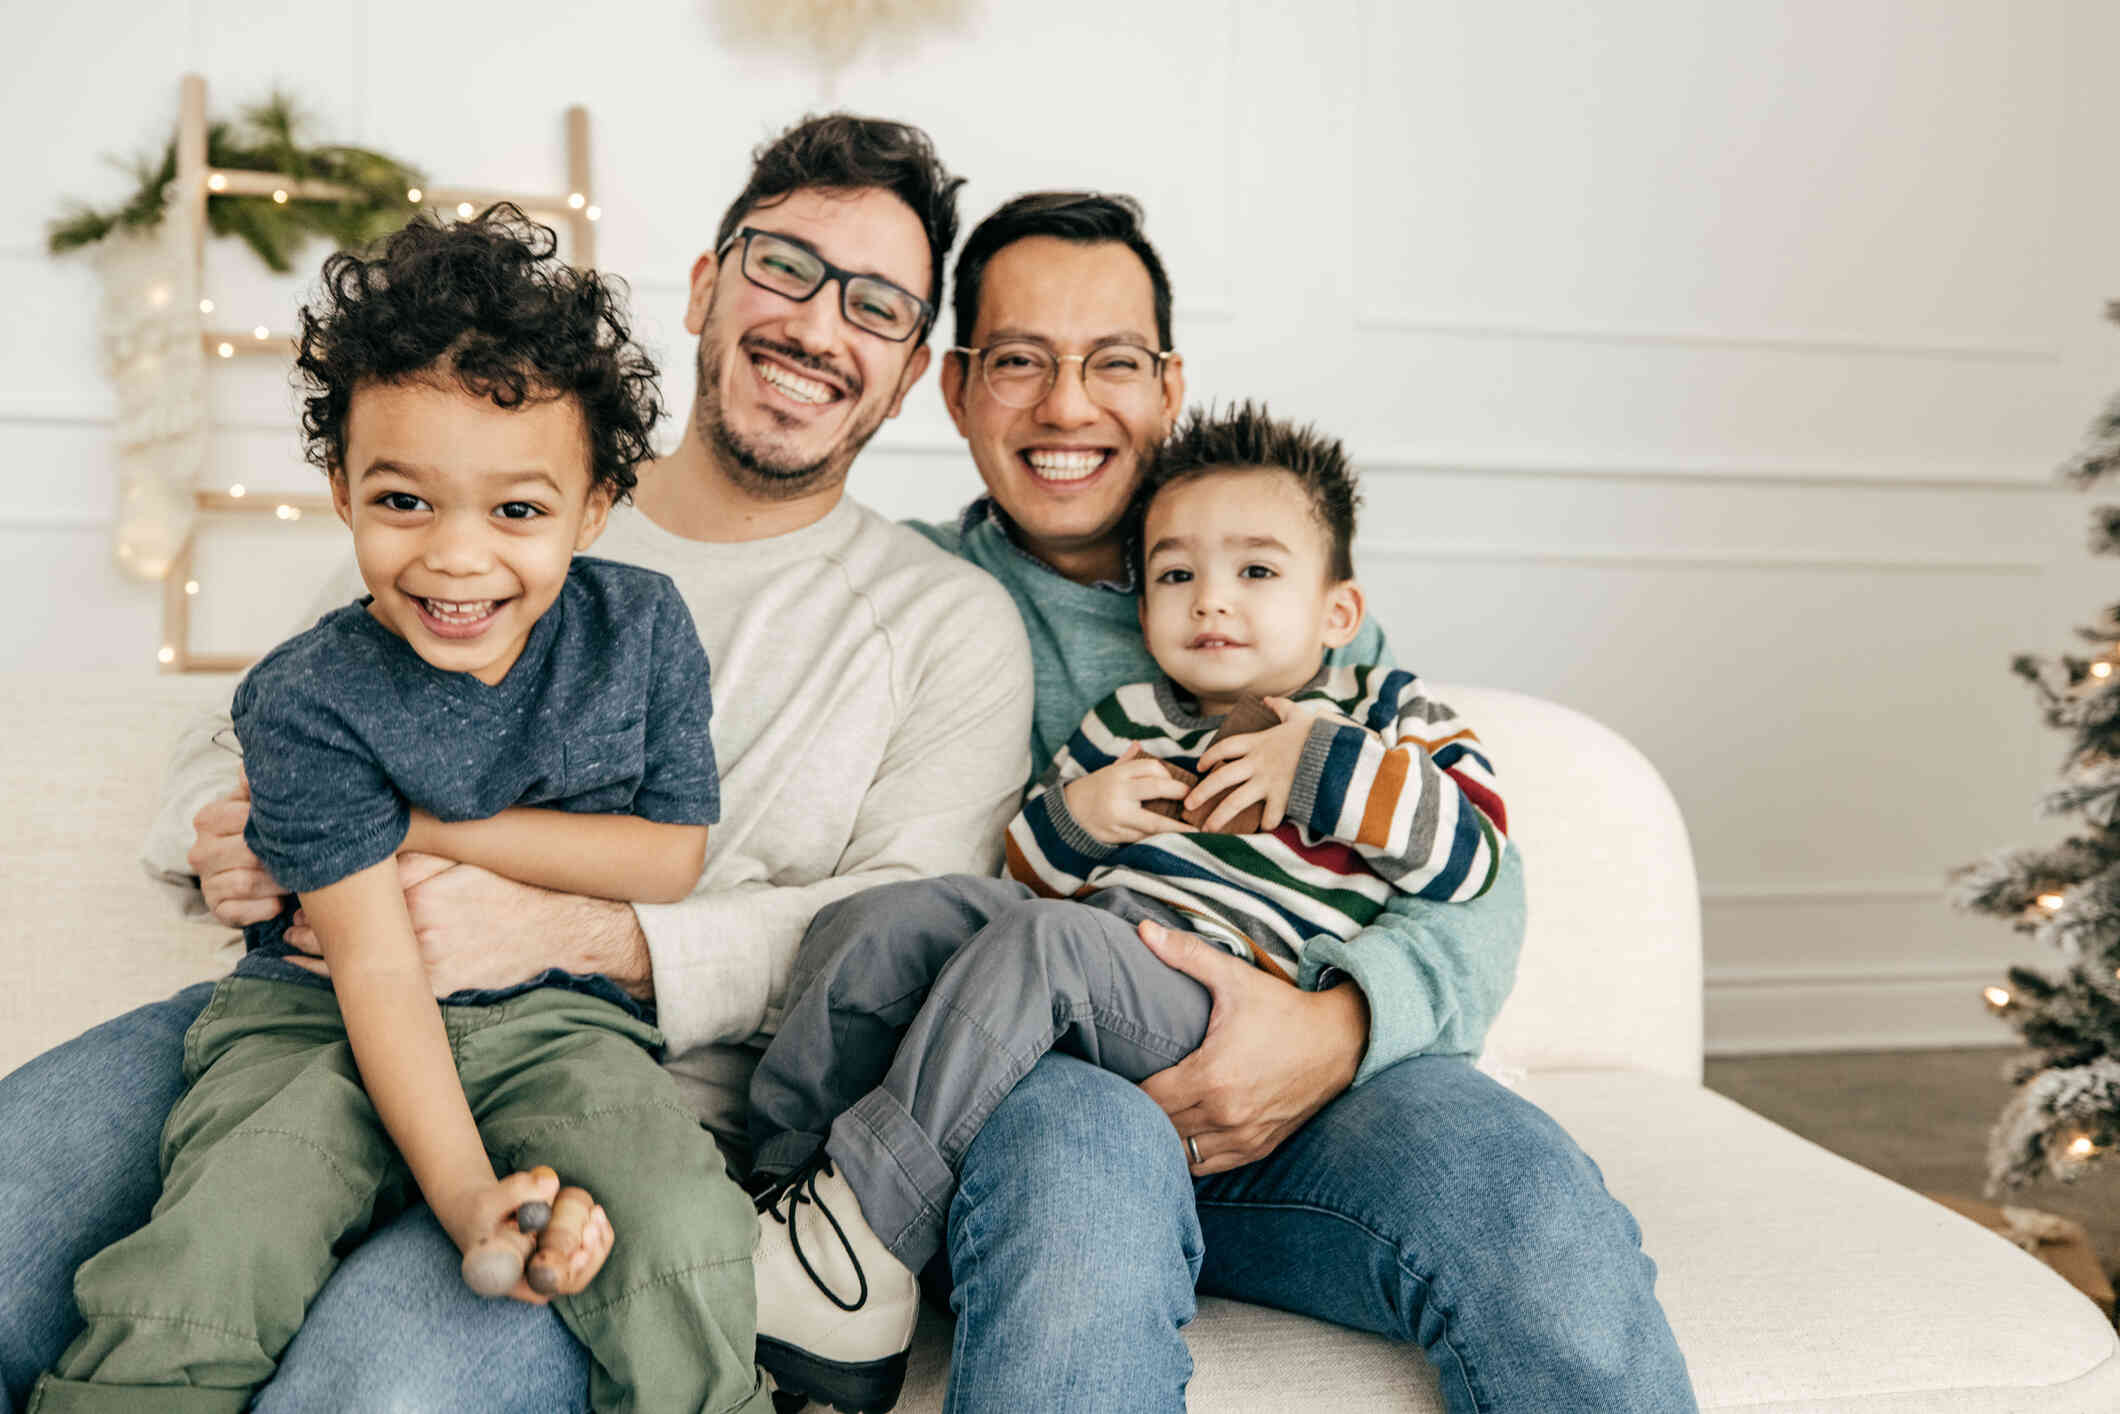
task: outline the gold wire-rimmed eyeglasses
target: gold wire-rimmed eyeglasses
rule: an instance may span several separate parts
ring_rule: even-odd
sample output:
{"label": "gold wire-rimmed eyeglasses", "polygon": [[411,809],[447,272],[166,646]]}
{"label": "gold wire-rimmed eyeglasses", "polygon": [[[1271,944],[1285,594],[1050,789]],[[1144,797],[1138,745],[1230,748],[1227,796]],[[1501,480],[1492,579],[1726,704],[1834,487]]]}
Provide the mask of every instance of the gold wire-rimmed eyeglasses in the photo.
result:
{"label": "gold wire-rimmed eyeglasses", "polygon": [[1128,342],[1104,344],[1085,354],[1060,355],[1044,343],[1030,339],[1006,339],[984,347],[955,346],[949,351],[963,356],[976,367],[988,391],[1004,406],[1026,409],[1043,401],[1056,385],[1061,363],[1078,362],[1086,393],[1101,405],[1132,400],[1158,381],[1165,362],[1180,357],[1174,350],[1156,351]]}

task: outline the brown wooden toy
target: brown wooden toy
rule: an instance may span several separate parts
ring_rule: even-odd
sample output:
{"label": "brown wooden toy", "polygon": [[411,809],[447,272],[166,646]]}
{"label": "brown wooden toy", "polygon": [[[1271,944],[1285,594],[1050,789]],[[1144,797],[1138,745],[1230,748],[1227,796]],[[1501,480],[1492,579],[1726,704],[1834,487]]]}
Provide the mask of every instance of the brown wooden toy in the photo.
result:
{"label": "brown wooden toy", "polygon": [[[1257,694],[1243,694],[1227,714],[1209,745],[1229,737],[1249,734],[1278,725],[1281,719]],[[1184,812],[1182,798],[1157,799],[1145,803],[1145,809],[1172,819],[1180,819],[1197,829],[1202,829],[1222,798],[1218,795],[1196,810]],[[1263,823],[1263,806],[1255,803],[1244,810],[1218,832],[1233,834],[1259,833]],[[1201,777],[1167,761],[1160,763],[1166,771],[1190,790]]]}
{"label": "brown wooden toy", "polygon": [[531,1289],[542,1295],[551,1295],[559,1289],[572,1254],[579,1246],[594,1207],[592,1197],[580,1187],[567,1187],[560,1191],[551,1209],[550,1223],[545,1230],[546,1240],[558,1242],[565,1250],[557,1252],[542,1247],[531,1257],[526,1278]]}
{"label": "brown wooden toy", "polygon": [[[500,1232],[481,1241],[464,1254],[460,1270],[467,1285],[481,1296],[491,1299],[505,1297],[524,1276],[525,1259],[533,1245],[531,1239],[550,1222],[553,1206],[536,1199],[519,1205],[514,1215],[517,1233]],[[549,1173],[557,1181],[557,1173],[544,1165],[532,1174]]]}

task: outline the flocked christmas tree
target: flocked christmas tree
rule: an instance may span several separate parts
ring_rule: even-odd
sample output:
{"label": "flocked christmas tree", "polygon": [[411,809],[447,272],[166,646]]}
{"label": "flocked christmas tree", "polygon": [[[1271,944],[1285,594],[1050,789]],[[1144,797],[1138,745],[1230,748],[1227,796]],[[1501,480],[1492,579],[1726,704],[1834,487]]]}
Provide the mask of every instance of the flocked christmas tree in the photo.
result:
{"label": "flocked christmas tree", "polygon": [[[2031,1050],[2010,1067],[2015,1090],[1989,1138],[1989,1189],[2013,1188],[2045,1175],[2072,1181],[2120,1141],[2120,603],[2077,632],[2089,647],[2087,654],[2016,658],[2012,669],[2032,684],[2048,723],[2072,735],[2059,784],[2042,799],[2047,813],[2080,815],[2082,830],[2051,847],[2005,850],[1957,872],[1953,902],[1966,909],[2003,917],[2053,950],[2046,968],[2012,967],[2005,983],[1985,989],[1989,1008],[2017,1030]],[[2084,490],[2120,473],[2120,396],[2115,397],[2094,425],[2086,445],[2061,470],[2067,480]],[[2092,514],[2092,553],[2120,555],[2120,507],[2101,507]],[[2120,301],[2107,314],[2120,323]]]}

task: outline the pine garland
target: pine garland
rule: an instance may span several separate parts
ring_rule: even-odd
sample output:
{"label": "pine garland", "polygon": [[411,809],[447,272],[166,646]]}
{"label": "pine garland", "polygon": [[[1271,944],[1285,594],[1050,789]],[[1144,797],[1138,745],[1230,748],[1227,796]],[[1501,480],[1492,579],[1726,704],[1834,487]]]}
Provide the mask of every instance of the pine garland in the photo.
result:
{"label": "pine garland", "polygon": [[[304,146],[304,118],[287,95],[278,93],[244,111],[240,123],[214,122],[207,129],[207,165],[216,169],[270,173],[296,181],[323,181],[346,187],[352,195],[339,202],[296,198],[280,204],[269,197],[216,196],[206,204],[212,234],[239,237],[276,273],[290,272],[296,251],[313,236],[324,236],[343,249],[367,244],[397,230],[415,211],[406,193],[425,184],[419,170],[370,149],[341,145]],[[138,157],[130,164],[140,186],[121,207],[101,211],[76,203],[48,227],[48,248],[54,255],[90,246],[119,230],[145,231],[161,224],[177,173],[176,140],[172,138],[159,158]]]}
{"label": "pine garland", "polygon": [[[1988,1159],[1991,1194],[2047,1176],[2071,1182],[2120,1143],[2120,604],[2077,632],[2097,656],[2016,657],[2012,670],[2031,685],[2046,722],[2073,737],[2059,781],[2041,800],[2046,813],[2079,815],[2088,829],[2056,846],[2001,851],[1956,871],[1951,903],[1962,909],[2001,917],[2054,951],[2060,965],[2051,970],[2012,966],[2005,984],[1988,990],[1990,1008],[2017,1031],[2029,1049],[2006,1072],[2015,1090],[1990,1135]],[[2114,397],[2093,424],[2084,445],[2059,469],[2063,480],[2085,490],[2120,472],[2120,397]],[[2094,510],[2089,547],[2094,554],[2120,554],[2120,506]],[[2106,311],[2120,323],[2120,301]]]}

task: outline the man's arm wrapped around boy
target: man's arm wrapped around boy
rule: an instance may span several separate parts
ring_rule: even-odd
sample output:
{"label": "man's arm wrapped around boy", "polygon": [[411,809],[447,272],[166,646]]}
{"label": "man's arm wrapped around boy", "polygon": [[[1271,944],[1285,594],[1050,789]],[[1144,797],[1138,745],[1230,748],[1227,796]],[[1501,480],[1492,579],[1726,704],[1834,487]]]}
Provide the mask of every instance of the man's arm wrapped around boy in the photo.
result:
{"label": "man's arm wrapped around boy", "polygon": [[1316,937],[1304,949],[1297,985],[1312,991],[1343,976],[1359,986],[1370,1009],[1368,1038],[1353,1083],[1358,1085],[1402,1059],[1425,1054],[1477,1056],[1514,983],[1527,921],[1523,850],[1514,842],[1502,854],[1490,887],[1480,897],[1464,903],[1439,903],[1394,891],[1382,915],[1350,939]]}
{"label": "man's arm wrapped around boy", "polygon": [[1492,886],[1506,846],[1506,814],[1491,764],[1472,729],[1449,707],[1423,694],[1418,679],[1401,669],[1370,682],[1348,718],[1321,714],[1313,723],[1291,785],[1287,815],[1315,836],[1334,839],[1352,848],[1397,893],[1440,902],[1463,902],[1478,898]]}

